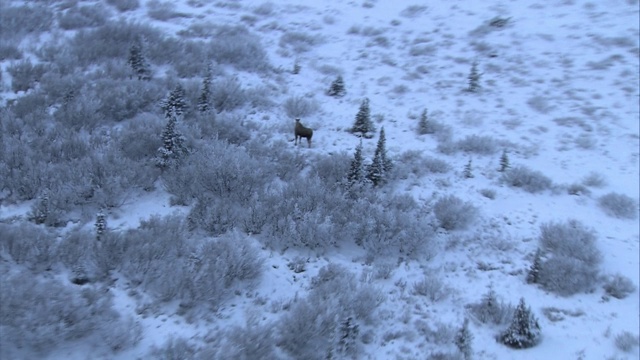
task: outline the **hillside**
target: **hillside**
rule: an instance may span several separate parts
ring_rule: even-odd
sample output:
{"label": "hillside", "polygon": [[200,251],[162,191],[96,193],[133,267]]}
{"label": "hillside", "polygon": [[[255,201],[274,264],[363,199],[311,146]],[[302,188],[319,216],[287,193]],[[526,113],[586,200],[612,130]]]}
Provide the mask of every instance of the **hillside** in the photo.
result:
{"label": "hillside", "polygon": [[[348,359],[553,359],[639,359],[640,224],[638,200],[640,196],[640,8],[637,0],[585,1],[454,1],[425,5],[404,1],[305,1],[200,0],[8,1],[0,6],[0,358],[15,359]],[[525,349],[515,349],[500,342],[522,298],[539,325],[540,337],[530,335]],[[294,118],[313,130],[312,142],[294,145]],[[469,348],[460,345],[460,330],[465,322],[472,337]],[[330,95],[337,78],[344,82],[344,93]],[[368,129],[358,133],[356,120],[366,118]]]}

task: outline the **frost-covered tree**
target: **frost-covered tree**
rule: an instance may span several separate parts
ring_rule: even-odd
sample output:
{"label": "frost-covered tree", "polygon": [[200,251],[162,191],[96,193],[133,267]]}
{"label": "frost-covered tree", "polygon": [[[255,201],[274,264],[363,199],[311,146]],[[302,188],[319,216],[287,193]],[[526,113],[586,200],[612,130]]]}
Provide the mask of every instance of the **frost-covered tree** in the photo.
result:
{"label": "frost-covered tree", "polygon": [[167,168],[176,165],[188,152],[188,151],[184,143],[186,138],[176,129],[177,121],[177,117],[174,111],[167,117],[167,124],[164,129],[161,136],[162,138],[163,146],[158,149],[158,153],[156,159],[156,165],[161,168]]}
{"label": "frost-covered tree", "polygon": [[299,74],[301,70],[301,66],[298,60],[296,60],[293,66],[292,74],[293,73],[295,75]]}
{"label": "frost-covered tree", "polygon": [[359,334],[359,326],[355,322],[354,317],[348,316],[340,325],[338,331],[338,340],[337,353],[343,356],[348,357],[354,357],[357,353],[357,338]]}
{"label": "frost-covered tree", "polygon": [[504,332],[499,335],[499,341],[507,346],[520,349],[533,347],[538,344],[541,338],[541,329],[537,319],[532,312],[530,308],[525,303],[524,298],[521,298],[519,303],[515,311],[514,316],[510,325]]}
{"label": "frost-covered tree", "polygon": [[464,169],[463,174],[465,179],[473,178],[474,176],[472,172],[472,161],[470,158],[468,162],[465,166]]}
{"label": "frost-covered tree", "polygon": [[510,166],[509,158],[507,152],[505,148],[500,158],[500,167],[499,171],[501,172],[505,172]]}
{"label": "frost-covered tree", "polygon": [[185,99],[186,94],[184,89],[181,84],[177,84],[175,88],[171,91],[167,99],[163,101],[162,106],[162,110],[164,111],[165,117],[169,117],[173,113],[178,116],[182,115],[186,109],[187,105]]}
{"label": "frost-covered tree", "polygon": [[102,236],[106,233],[107,229],[107,223],[105,214],[101,211],[96,215],[96,221],[94,225],[96,233],[96,238],[99,242],[100,241]]}
{"label": "frost-covered tree", "polygon": [[212,73],[212,69],[211,65],[209,65],[206,73],[203,79],[202,86],[202,90],[200,95],[198,99],[197,107],[200,112],[206,112],[210,110],[211,104],[211,93]]}
{"label": "frost-covered tree", "polygon": [[330,96],[337,97],[341,97],[345,96],[346,92],[344,81],[343,77],[339,74],[336,79],[332,82],[329,89],[327,93]]}
{"label": "frost-covered tree", "polygon": [[354,154],[347,177],[347,187],[350,191],[363,186],[366,179],[365,174],[365,169],[364,160],[362,152],[362,139],[359,144],[356,148]]}
{"label": "frost-covered tree", "polygon": [[468,319],[465,318],[463,325],[456,334],[454,339],[454,343],[459,350],[463,355],[464,360],[470,360],[472,357],[472,347],[473,335],[470,331],[468,326],[469,322]]}
{"label": "frost-covered tree", "polygon": [[388,158],[386,150],[386,139],[384,130],[383,126],[380,131],[379,139],[377,145],[372,164],[369,166],[368,171],[367,177],[372,183],[375,186],[381,185],[385,183],[387,179],[387,175],[390,171],[392,167],[391,160]]}
{"label": "frost-covered tree", "polygon": [[420,117],[418,125],[418,133],[421,135],[432,133],[431,129],[430,131],[430,126],[428,118],[428,110],[424,109],[420,116]]}
{"label": "frost-covered tree", "polygon": [[541,262],[542,252],[539,247],[536,251],[532,264],[529,269],[527,275],[526,280],[528,284],[538,283],[539,273],[541,265]]}
{"label": "frost-covered tree", "polygon": [[480,83],[481,73],[478,72],[477,65],[478,67],[477,61],[473,61],[471,69],[468,78],[468,86],[467,91],[474,93],[478,92],[480,89]]}
{"label": "frost-covered tree", "polygon": [[47,220],[51,212],[50,205],[51,207],[49,194],[46,190],[31,209],[28,216],[29,220],[37,224],[44,224]]}
{"label": "frost-covered tree", "polygon": [[151,79],[151,73],[150,66],[148,63],[144,54],[142,42],[138,41],[131,45],[129,50],[129,54],[127,63],[130,65],[135,75],[137,76],[138,80],[147,80],[147,81]]}
{"label": "frost-covered tree", "polygon": [[359,110],[355,118],[355,122],[352,128],[351,127],[351,132],[361,137],[369,137],[371,133],[375,131],[371,118],[369,100],[367,97],[362,102],[360,106]]}

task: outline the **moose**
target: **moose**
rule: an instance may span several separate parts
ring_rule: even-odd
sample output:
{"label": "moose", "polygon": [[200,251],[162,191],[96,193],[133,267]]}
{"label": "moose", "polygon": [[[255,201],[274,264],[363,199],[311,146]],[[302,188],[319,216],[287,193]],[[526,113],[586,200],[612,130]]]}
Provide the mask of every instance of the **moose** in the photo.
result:
{"label": "moose", "polygon": [[295,138],[294,145],[297,145],[299,139],[301,143],[301,141],[303,137],[307,139],[308,145],[310,148],[311,146],[311,141],[313,134],[313,130],[302,125],[300,121],[300,118],[296,118],[295,121],[295,128],[294,132],[295,134]]}

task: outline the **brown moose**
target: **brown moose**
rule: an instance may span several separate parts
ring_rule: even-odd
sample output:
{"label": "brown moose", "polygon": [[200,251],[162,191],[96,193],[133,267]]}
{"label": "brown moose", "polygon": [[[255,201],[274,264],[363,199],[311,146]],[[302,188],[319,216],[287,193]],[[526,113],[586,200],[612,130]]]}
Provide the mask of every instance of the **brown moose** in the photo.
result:
{"label": "brown moose", "polygon": [[295,138],[294,145],[297,145],[299,140],[301,141],[303,137],[307,139],[308,145],[310,148],[311,146],[311,141],[313,134],[313,130],[302,125],[299,118],[295,118],[295,128],[294,132],[295,134]]}

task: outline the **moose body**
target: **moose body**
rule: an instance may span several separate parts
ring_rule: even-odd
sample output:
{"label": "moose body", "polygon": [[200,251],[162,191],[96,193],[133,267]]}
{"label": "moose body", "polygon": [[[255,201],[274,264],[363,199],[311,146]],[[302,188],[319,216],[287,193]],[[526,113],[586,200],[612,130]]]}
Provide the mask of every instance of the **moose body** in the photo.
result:
{"label": "moose body", "polygon": [[313,130],[302,125],[299,118],[298,118],[294,121],[296,121],[295,126],[295,138],[294,145],[298,145],[298,140],[302,141],[302,138],[306,138],[308,143],[308,146],[311,147],[311,141],[313,134]]}

